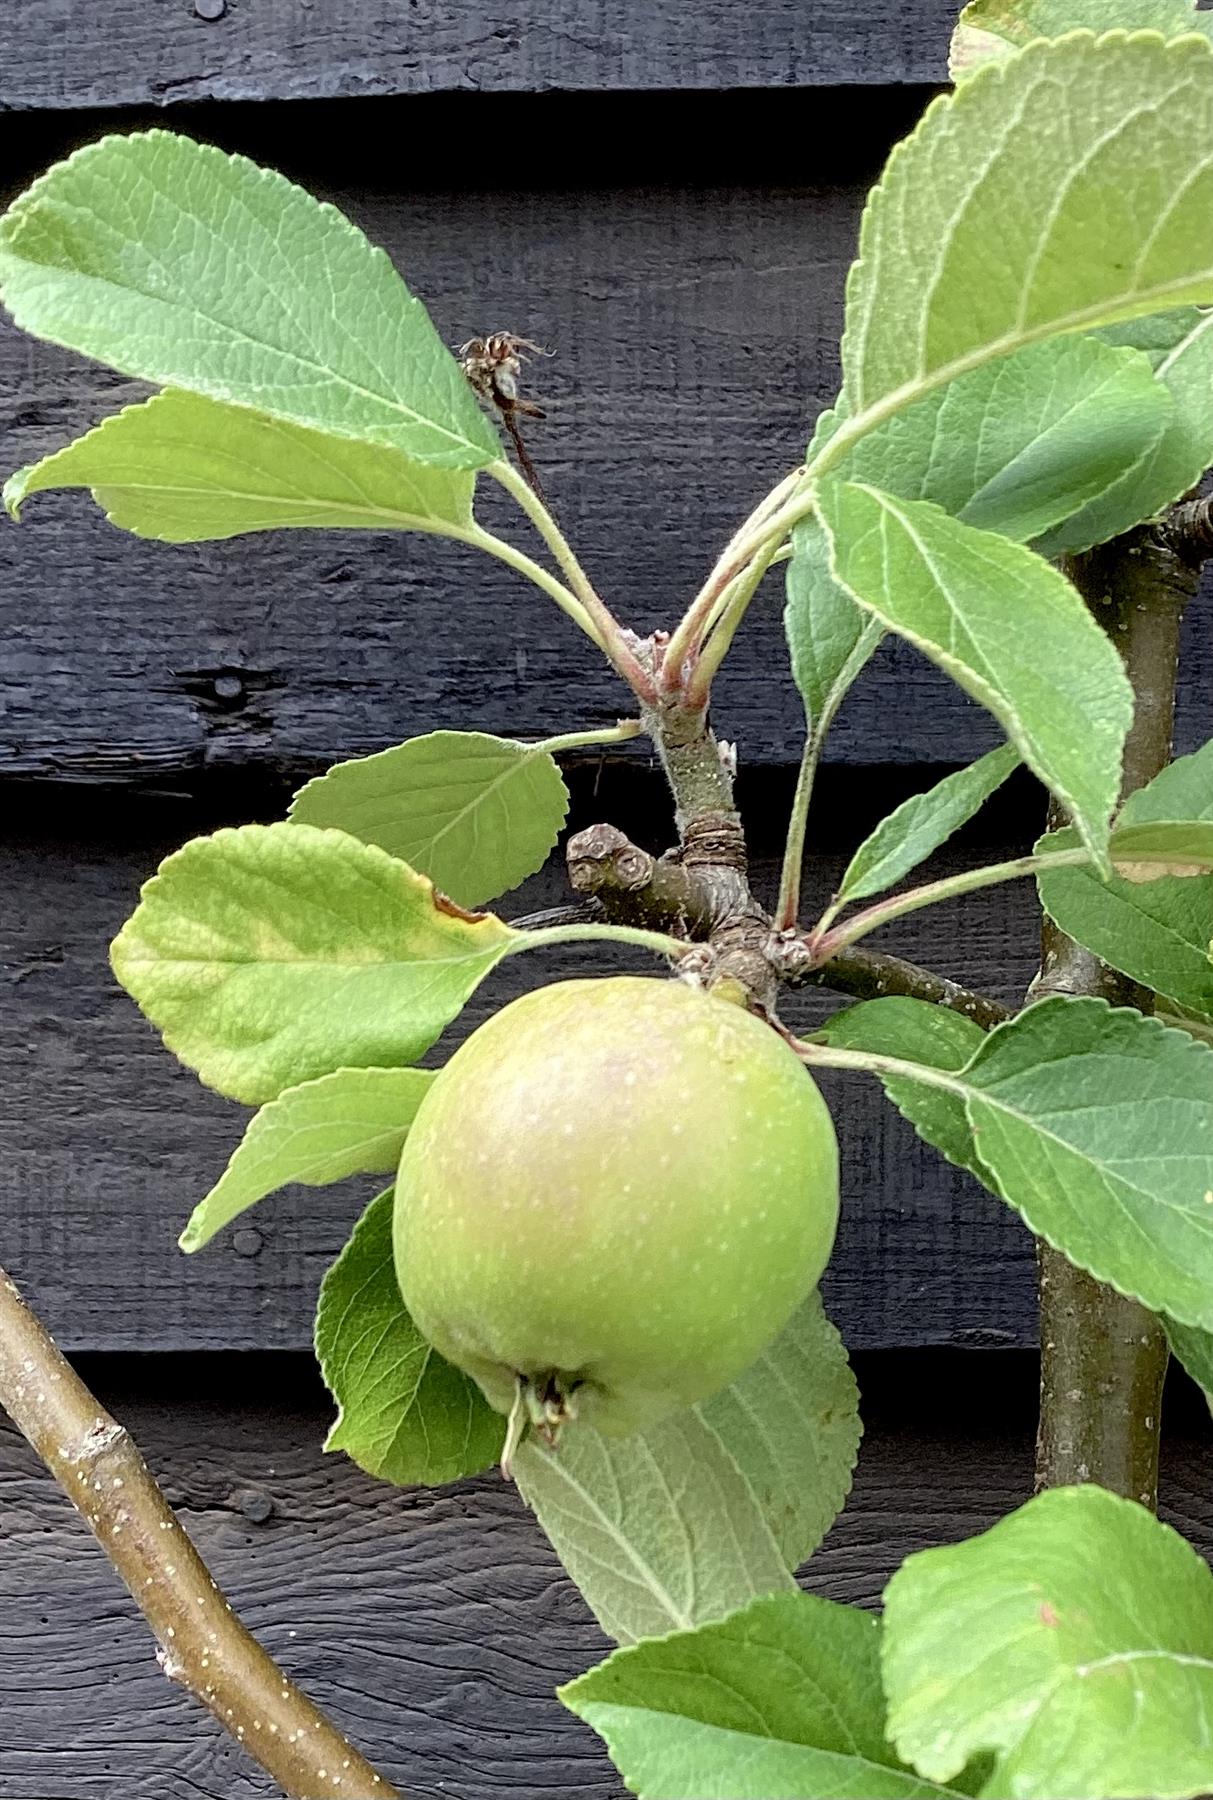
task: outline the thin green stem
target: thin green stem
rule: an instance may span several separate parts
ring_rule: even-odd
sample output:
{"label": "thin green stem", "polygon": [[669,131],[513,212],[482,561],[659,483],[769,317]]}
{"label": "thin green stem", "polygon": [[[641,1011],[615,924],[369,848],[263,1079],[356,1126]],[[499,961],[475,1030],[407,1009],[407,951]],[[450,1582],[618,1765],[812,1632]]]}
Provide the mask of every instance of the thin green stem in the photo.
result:
{"label": "thin green stem", "polygon": [[553,754],[570,750],[629,741],[644,733],[640,720],[619,720],[615,726],[555,736],[532,744],[528,748]]}
{"label": "thin green stem", "polygon": [[580,604],[593,627],[595,638],[618,672],[639,697],[646,700],[656,697],[654,682],[634,652],[623,629],[597,591],[545,503],[520,472],[502,458],[488,465],[487,472],[511,495],[542,538],[564,575],[569,588]]}
{"label": "thin green stem", "polygon": [[509,542],[476,525],[471,531],[458,534],[458,539],[484,551],[524,575],[552,599],[600,649],[606,649],[592,620],[576,595],[547,569]]}
{"label": "thin green stem", "polygon": [[761,534],[764,523],[777,513],[803,480],[804,470],[799,466],[763,498],[725,546],[702,587],[671,636],[663,663],[674,686],[681,679],[680,670],[702,642],[731,583],[744,571],[751,557],[756,534],[760,544],[766,540]]}
{"label": "thin green stem", "polygon": [[1094,860],[1090,851],[1084,848],[1030,855],[946,877],[881,901],[857,914],[843,924],[824,932],[819,927],[811,934],[816,960],[823,963],[839,951],[893,920],[946,900],[957,898],[993,885],[1033,875],[1044,869],[1089,866]]}
{"label": "thin green stem", "polygon": [[730,647],[737,630],[779,546],[775,539],[753,558],[722,596],[718,612],[709,625],[710,634],[694,666],[687,684],[687,702],[693,706],[707,705],[712,682]]}
{"label": "thin green stem", "polygon": [[[871,654],[877,638],[868,641],[872,623],[868,622],[822,703],[819,717],[810,724],[803,754],[787,833],[776,918],[777,930],[792,930],[798,918],[808,818],[816,775],[827,735],[854,681]],[[839,908],[832,902],[815,927],[816,934],[823,934]]]}
{"label": "thin green stem", "polygon": [[[818,725],[809,730],[802,756],[787,833],[775,919],[776,930],[790,930],[795,926],[799,911],[808,818],[815,781],[824,741],[824,726]],[[824,929],[824,918],[818,929]]]}
{"label": "thin green stem", "polygon": [[570,587],[590,612],[603,605],[579,560],[545,504],[518,470],[505,459],[489,464],[487,471],[515,500],[549,548]]}
{"label": "thin green stem", "polygon": [[619,925],[587,923],[555,926],[518,933],[514,942],[507,948],[506,954],[570,943],[597,941],[627,944],[650,950],[663,957],[678,959],[688,953],[688,943],[660,932]]}
{"label": "thin green stem", "polygon": [[956,1075],[925,1064],[921,1064],[882,1054],[855,1051],[833,1046],[791,1039],[792,1046],[804,1062],[811,1066],[829,1067],[877,1075],[882,1078],[909,1078],[920,1084],[940,1089],[962,1098],[967,1097],[973,1090]]}

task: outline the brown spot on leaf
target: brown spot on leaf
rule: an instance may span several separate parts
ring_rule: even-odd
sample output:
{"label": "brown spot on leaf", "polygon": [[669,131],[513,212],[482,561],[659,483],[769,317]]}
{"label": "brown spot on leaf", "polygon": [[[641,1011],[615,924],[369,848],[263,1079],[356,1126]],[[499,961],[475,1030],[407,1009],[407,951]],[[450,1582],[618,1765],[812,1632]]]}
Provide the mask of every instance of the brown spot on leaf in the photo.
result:
{"label": "brown spot on leaf", "polygon": [[1113,864],[1116,875],[1134,884],[1144,885],[1165,878],[1190,878],[1209,874],[1207,865],[1197,862],[1170,861],[1146,862],[1124,861],[1116,859]]}
{"label": "brown spot on leaf", "polygon": [[469,911],[461,906],[436,887],[433,887],[433,897],[435,908],[441,912],[469,923],[477,923],[491,916],[485,911]]}

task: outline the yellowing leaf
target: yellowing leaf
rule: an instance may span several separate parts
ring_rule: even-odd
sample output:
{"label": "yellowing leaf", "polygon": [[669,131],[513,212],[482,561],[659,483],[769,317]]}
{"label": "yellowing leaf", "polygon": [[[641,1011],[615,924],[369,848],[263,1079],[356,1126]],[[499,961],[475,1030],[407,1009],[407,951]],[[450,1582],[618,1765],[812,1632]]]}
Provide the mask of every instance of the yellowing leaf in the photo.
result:
{"label": "yellowing leaf", "polygon": [[493,915],[470,915],[436,897],[432,882],[380,850],[337,832],[290,824],[242,826],[192,841],[163,864],[111,948],[114,972],[179,1058],[217,1091],[253,1104],[273,1100],[285,1089],[343,1067],[391,1067],[416,1061],[455,1017],[474,988],[522,937]]}
{"label": "yellowing leaf", "polygon": [[178,543],[229,538],[239,534],[291,527],[415,530],[462,538],[472,529],[473,473],[442,469],[412,460],[398,450],[318,431],[192,393],[169,390],[138,406],[127,408],[37,464],[18,470],[5,485],[3,500],[15,518],[30,493],[62,487],[87,487],[114,524],[145,538]]}

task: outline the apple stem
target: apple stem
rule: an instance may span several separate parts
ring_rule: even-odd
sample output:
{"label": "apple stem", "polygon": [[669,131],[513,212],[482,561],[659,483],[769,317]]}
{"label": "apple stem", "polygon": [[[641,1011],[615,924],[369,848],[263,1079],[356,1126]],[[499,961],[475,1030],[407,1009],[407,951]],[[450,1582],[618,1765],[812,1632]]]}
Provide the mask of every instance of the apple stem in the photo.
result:
{"label": "apple stem", "polygon": [[525,1436],[530,1419],[527,1407],[527,1380],[519,1373],[515,1378],[515,1397],[509,1413],[506,1436],[500,1462],[501,1475],[508,1481],[513,1481],[513,1459]]}

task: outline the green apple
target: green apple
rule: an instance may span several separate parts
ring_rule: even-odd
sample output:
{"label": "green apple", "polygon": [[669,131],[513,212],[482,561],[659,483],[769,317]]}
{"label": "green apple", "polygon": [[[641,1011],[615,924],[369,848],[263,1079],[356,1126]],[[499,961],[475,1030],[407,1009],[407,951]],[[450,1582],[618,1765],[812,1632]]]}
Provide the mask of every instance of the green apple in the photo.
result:
{"label": "green apple", "polygon": [[677,981],[631,977],[562,982],[508,1004],[473,1034],[441,1071],[419,1108],[400,1161],[394,1217],[396,1271],[408,1312],[442,1355],[474,1377],[493,1406],[509,1414],[523,1397],[533,1421],[552,1427],[579,1416],[611,1436],[639,1430],[727,1385],[757,1358],[816,1285],[831,1252],[838,1211],[837,1145],[829,1112],[807,1070],[775,1030],[743,1008]]}

